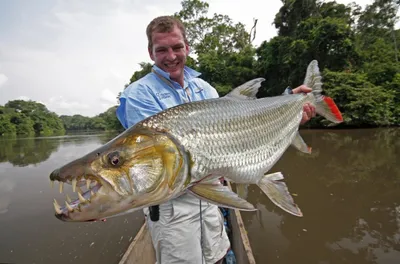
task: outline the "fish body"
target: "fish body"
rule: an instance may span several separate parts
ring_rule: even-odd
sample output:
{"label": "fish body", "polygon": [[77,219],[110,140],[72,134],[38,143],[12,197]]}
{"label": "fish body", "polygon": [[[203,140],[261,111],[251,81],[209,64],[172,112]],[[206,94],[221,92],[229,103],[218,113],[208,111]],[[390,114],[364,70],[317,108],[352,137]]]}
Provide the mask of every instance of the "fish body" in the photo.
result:
{"label": "fish body", "polygon": [[89,221],[112,216],[165,202],[189,191],[200,198],[222,206],[244,210],[254,210],[254,206],[247,202],[242,195],[238,195],[219,183],[218,179],[222,177],[226,180],[237,183],[239,194],[245,192],[242,188],[250,184],[257,184],[274,203],[289,213],[299,216],[303,215],[282,181],[283,177],[281,173],[266,174],[291,144],[301,151],[308,153],[310,149],[301,138],[298,131],[302,117],[304,103],[310,103],[316,106],[316,111],[334,123],[342,123],[342,117],[333,100],[322,95],[322,85],[317,62],[313,60],[308,67],[304,84],[314,90],[307,94],[291,94],[257,99],[255,95],[264,79],[260,78],[252,80],[238,87],[224,97],[188,103],[169,108],[142,121],[128,129],[102,147],[52,172],[49,179],[83,186],[83,181],[97,182],[93,187],[84,193],[76,200],[63,207],[55,201],[56,217],[66,221]]}

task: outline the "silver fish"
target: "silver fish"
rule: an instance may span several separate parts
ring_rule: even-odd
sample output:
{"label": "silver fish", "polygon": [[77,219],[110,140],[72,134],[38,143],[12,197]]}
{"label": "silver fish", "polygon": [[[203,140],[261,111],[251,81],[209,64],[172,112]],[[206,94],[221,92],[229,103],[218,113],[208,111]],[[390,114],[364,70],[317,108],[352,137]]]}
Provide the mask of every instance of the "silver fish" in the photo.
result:
{"label": "silver fish", "polygon": [[[258,78],[241,85],[224,97],[188,103],[169,108],[136,124],[100,148],[52,172],[50,176],[50,181],[59,181],[61,185],[65,182],[74,186],[90,182],[92,187],[82,194],[78,194],[79,198],[61,207],[55,200],[56,217],[65,221],[90,221],[127,213],[141,208],[159,204],[188,192],[217,205],[244,210],[255,210],[254,206],[244,199],[247,184],[256,184],[277,206],[296,216],[302,216],[302,212],[294,202],[285,185],[281,172],[266,174],[291,144],[305,154],[311,151],[301,137],[298,131],[302,117],[304,104],[308,102],[316,106],[316,112],[334,123],[339,123],[343,121],[341,114],[332,99],[322,95],[322,83],[317,61],[312,61],[308,66],[304,84],[312,88],[312,92],[307,94],[287,94],[279,96],[257,99],[255,96],[264,78]],[[236,183],[238,195],[218,181],[222,177],[228,181]]]}

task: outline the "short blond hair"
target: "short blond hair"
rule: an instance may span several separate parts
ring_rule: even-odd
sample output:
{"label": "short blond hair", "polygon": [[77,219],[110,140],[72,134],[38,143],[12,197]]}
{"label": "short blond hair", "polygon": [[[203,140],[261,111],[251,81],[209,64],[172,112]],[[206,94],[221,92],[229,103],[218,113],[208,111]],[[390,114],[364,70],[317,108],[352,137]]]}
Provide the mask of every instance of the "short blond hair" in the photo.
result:
{"label": "short blond hair", "polygon": [[177,18],[173,16],[159,16],[152,20],[147,27],[146,32],[148,40],[148,49],[152,49],[153,45],[152,38],[152,34],[156,32],[159,33],[165,33],[173,31],[174,27],[176,26],[180,30],[186,44],[188,44],[187,38],[186,35],[186,30],[182,22]]}

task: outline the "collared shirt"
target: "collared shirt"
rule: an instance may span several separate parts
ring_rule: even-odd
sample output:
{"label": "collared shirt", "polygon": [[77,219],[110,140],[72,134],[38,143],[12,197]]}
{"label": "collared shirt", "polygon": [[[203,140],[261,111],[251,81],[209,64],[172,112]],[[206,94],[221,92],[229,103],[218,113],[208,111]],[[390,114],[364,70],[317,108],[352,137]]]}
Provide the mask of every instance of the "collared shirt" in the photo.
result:
{"label": "collared shirt", "polygon": [[153,71],[142,78],[129,85],[122,93],[120,97],[120,104],[116,112],[118,118],[124,128],[128,128],[146,118],[168,108],[188,102],[212,98],[219,98],[218,94],[215,88],[205,81],[199,78],[200,73],[186,66],[184,68],[184,87],[170,78],[169,74],[158,67],[154,64]]}

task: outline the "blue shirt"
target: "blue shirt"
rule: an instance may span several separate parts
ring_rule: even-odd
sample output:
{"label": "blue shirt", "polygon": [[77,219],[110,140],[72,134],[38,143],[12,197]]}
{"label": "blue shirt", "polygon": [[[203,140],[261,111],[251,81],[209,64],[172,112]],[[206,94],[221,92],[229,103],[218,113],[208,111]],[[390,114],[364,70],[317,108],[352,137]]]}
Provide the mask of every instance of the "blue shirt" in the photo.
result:
{"label": "blue shirt", "polygon": [[[218,98],[219,96],[215,88],[205,81],[199,78],[200,73],[186,66],[184,68],[184,87],[170,78],[169,73],[165,72],[154,64],[153,69],[156,73],[152,72],[129,85],[122,93],[120,97],[120,104],[117,109],[116,114],[124,128],[128,128],[146,118],[168,108],[190,101],[197,101],[212,98]],[[161,79],[157,74],[163,76],[166,80]],[[184,90],[187,88],[189,93]]]}

